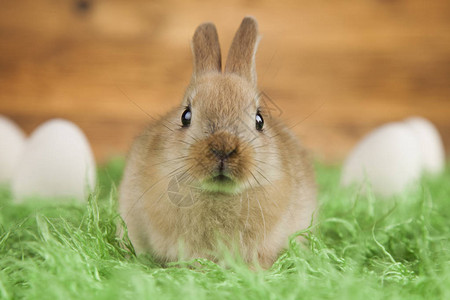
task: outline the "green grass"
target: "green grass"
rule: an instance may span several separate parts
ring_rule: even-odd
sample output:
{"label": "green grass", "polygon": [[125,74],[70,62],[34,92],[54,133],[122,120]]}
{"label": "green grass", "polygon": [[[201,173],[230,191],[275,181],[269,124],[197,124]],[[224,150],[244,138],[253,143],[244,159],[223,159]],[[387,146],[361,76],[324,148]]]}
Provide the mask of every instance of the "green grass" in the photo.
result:
{"label": "green grass", "polygon": [[67,203],[59,204],[43,200],[14,205],[7,188],[0,191],[0,299],[7,299],[212,299],[445,299],[450,299],[450,166],[439,178],[426,178],[422,180],[418,191],[389,200],[361,195],[356,191],[338,188],[339,168],[317,165],[317,175],[320,186],[320,212],[313,233],[303,233],[307,238],[307,247],[303,247],[291,240],[289,249],[283,253],[271,269],[264,271],[252,271],[239,262],[230,262],[230,267],[225,268],[205,260],[176,263],[164,268],[145,255],[136,257],[129,242],[116,237],[116,223],[121,223],[116,212],[117,198],[116,187],[121,174],[123,162],[119,159],[99,170],[100,191],[86,204]]}

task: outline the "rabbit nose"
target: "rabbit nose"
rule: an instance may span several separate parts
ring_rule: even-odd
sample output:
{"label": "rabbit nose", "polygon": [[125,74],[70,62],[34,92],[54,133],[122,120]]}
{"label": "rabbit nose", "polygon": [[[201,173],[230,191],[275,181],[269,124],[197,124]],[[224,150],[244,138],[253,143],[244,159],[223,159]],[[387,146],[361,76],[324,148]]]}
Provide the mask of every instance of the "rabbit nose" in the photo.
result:
{"label": "rabbit nose", "polygon": [[225,168],[225,162],[232,157],[237,155],[239,151],[239,141],[237,137],[226,132],[218,132],[210,137],[208,147],[211,154],[218,160],[220,169]]}
{"label": "rabbit nose", "polygon": [[218,149],[211,147],[210,150],[216,158],[217,158],[222,161],[234,155],[235,154],[237,149],[235,148],[230,150]]}

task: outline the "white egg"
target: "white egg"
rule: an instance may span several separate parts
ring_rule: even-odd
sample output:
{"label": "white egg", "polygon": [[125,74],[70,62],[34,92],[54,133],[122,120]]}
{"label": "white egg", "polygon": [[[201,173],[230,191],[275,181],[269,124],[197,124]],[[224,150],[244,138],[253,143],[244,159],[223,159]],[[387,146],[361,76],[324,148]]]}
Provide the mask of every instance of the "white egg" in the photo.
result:
{"label": "white egg", "polygon": [[0,116],[0,184],[9,184],[14,173],[16,169],[25,144],[26,138],[25,134],[17,125],[7,118],[3,116]]}
{"label": "white egg", "polygon": [[27,198],[35,197],[42,198],[75,199],[85,200],[89,192],[94,188],[96,179],[96,168],[94,158],[88,140],[80,129],[74,124],[66,120],[60,119],[53,119],[39,126],[32,134],[27,142],[21,159],[15,175],[12,182],[12,191],[15,199],[19,202]]}
{"label": "white egg", "polygon": [[405,124],[410,127],[412,131],[416,134],[416,138],[418,139],[420,146],[422,161],[422,166],[424,171],[433,174],[437,174],[444,170],[445,162],[445,153],[442,141],[440,136],[437,130],[433,124],[429,121],[423,118],[419,117],[413,117],[405,120]]}
{"label": "white egg", "polygon": [[374,130],[361,140],[350,154],[344,164],[341,177],[341,183],[346,186],[356,183],[357,184],[368,183],[375,194],[386,197],[402,192],[410,185],[412,186],[421,175],[422,167],[422,161],[421,146],[415,134],[411,128],[404,123],[396,122],[384,125]]}

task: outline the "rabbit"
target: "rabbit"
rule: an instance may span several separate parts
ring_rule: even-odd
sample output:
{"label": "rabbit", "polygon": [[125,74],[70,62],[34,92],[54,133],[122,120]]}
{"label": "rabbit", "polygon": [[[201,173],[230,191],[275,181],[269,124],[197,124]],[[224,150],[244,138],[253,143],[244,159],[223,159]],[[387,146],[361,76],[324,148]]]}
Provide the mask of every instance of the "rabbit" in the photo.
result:
{"label": "rabbit", "polygon": [[147,252],[163,263],[184,259],[205,258],[222,262],[218,250],[224,248],[234,251],[248,264],[256,263],[265,268],[270,267],[287,244],[290,235],[309,226],[316,207],[316,187],[314,171],[307,152],[292,132],[279,120],[272,116],[260,98],[255,70],[255,55],[259,39],[257,21],[252,17],[245,17],[234,37],[223,73],[221,63],[221,53],[215,24],[203,23],[196,29],[191,45],[193,56],[193,74],[180,106],[150,124],[143,134],[137,137],[129,153],[119,194],[119,211],[128,229],[129,237],[138,253]]}

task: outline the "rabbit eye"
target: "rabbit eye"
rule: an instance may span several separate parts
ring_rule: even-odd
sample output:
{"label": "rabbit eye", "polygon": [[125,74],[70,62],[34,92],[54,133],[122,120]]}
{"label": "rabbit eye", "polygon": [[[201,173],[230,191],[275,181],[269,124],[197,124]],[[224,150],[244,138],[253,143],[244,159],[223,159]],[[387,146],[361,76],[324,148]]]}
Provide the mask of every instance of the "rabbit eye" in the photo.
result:
{"label": "rabbit eye", "polygon": [[190,125],[191,121],[192,114],[190,108],[191,107],[187,107],[183,113],[181,117],[181,119],[183,127],[188,127]]}
{"label": "rabbit eye", "polygon": [[264,121],[262,116],[260,112],[258,110],[255,118],[256,124],[256,128],[258,131],[262,131],[264,125]]}

